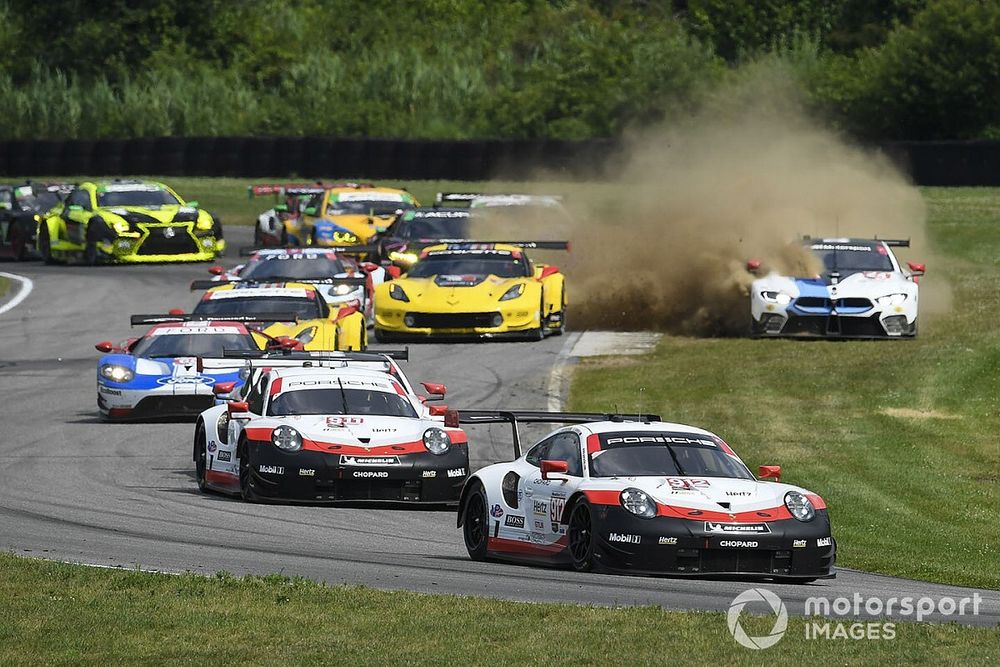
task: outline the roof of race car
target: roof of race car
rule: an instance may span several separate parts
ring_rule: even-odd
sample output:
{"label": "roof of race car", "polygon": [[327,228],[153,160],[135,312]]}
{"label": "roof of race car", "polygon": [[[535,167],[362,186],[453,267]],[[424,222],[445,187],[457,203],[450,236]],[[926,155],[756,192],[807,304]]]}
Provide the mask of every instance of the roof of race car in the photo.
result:
{"label": "roof of race car", "polygon": [[407,221],[418,219],[438,219],[467,218],[471,217],[471,212],[466,208],[428,207],[421,207],[404,212],[402,220]]}
{"label": "roof of race car", "polygon": [[244,324],[225,320],[209,320],[207,321],[199,321],[177,322],[158,324],[154,326],[145,334],[146,336],[173,335],[236,334],[249,335],[249,331]]}
{"label": "roof of race car", "polygon": [[124,192],[151,191],[170,190],[165,184],[152,181],[128,180],[101,180],[81,184],[81,187],[92,186],[99,192]]}
{"label": "roof of race car", "polygon": [[318,292],[313,284],[293,282],[255,283],[247,282],[243,283],[237,282],[214,286],[208,289],[201,300],[214,300],[232,298],[269,298],[276,297],[314,299]]}
{"label": "roof of race car", "polygon": [[329,387],[340,387],[356,389],[367,389],[402,395],[407,395],[402,385],[386,371],[356,367],[326,368],[307,368],[299,367],[275,369],[270,376],[270,391],[272,395],[288,391]]}
{"label": "roof of race car", "polygon": [[473,243],[445,243],[428,246],[422,251],[422,256],[457,255],[474,255],[493,254],[507,256],[519,257],[523,255],[523,250],[518,246],[499,243]]}
{"label": "roof of race car", "polygon": [[330,198],[337,201],[384,201],[415,202],[413,195],[407,191],[394,188],[382,187],[337,187],[329,189]]}

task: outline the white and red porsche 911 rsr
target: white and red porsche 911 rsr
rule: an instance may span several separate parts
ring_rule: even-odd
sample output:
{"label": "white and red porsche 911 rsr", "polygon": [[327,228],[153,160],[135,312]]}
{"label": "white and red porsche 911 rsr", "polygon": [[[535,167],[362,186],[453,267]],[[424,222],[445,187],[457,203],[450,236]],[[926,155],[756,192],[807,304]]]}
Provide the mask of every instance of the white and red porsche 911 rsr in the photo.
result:
{"label": "white and red porsche 911 rsr", "polygon": [[[469,469],[468,442],[462,429],[443,425],[444,406],[427,406],[426,399],[416,395],[394,360],[378,353],[331,353],[317,356],[306,353],[260,359],[261,368],[254,370],[233,401],[202,412],[196,426],[193,452],[199,488],[240,495],[247,501],[291,501],[321,503],[344,501],[379,501],[428,504],[455,504]],[[425,382],[424,389],[440,398],[445,394],[444,386]],[[220,394],[233,387],[222,386]]]}
{"label": "white and red porsche 911 rsr", "polygon": [[[598,569],[653,574],[690,575],[734,575],[805,581],[834,576],[835,546],[826,505],[820,496],[796,486],[757,480],[726,442],[708,431],[647,416],[641,421],[626,421],[623,416],[557,413],[459,411],[461,424],[511,422],[516,430],[517,422],[573,422],[549,435],[513,461],[491,465],[476,471],[467,482],[460,501],[458,521],[470,556],[476,560],[492,558],[571,566],[579,571]],[[761,466],[761,476],[780,477],[778,466]]]}

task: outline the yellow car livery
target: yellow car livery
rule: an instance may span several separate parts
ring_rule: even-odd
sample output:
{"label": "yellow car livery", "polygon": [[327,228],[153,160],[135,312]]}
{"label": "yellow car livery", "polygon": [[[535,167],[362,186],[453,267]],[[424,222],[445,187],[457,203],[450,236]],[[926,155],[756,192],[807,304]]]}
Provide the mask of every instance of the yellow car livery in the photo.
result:
{"label": "yellow car livery", "polygon": [[415,198],[405,190],[382,187],[351,186],[330,188],[312,197],[303,210],[302,222],[303,234],[308,233],[310,245],[329,246],[356,245],[366,244],[377,233],[385,231],[403,211],[420,205]]}
{"label": "yellow car livery", "polygon": [[364,314],[352,306],[331,310],[314,284],[293,282],[277,283],[194,281],[192,289],[208,289],[191,314],[223,321],[228,317],[253,312],[258,318],[267,313],[296,313],[296,322],[275,322],[263,328],[257,335],[263,348],[270,341],[283,337],[295,338],[305,350],[360,351],[367,348],[367,329]]}
{"label": "yellow car livery", "polygon": [[85,182],[78,185],[39,224],[37,236],[38,251],[48,263],[79,258],[89,265],[99,262],[152,262],[212,260],[225,249],[221,222],[214,216],[198,207],[198,201],[186,202],[167,186],[156,182],[116,180],[101,182]]}
{"label": "yellow car livery", "polygon": [[429,246],[423,250],[419,259],[403,277],[377,286],[375,294],[375,331],[380,341],[436,335],[444,336],[511,337],[539,340],[547,334],[562,334],[567,303],[563,275],[556,267],[531,263],[523,248],[568,249],[568,243],[563,241],[538,242],[456,243]]}

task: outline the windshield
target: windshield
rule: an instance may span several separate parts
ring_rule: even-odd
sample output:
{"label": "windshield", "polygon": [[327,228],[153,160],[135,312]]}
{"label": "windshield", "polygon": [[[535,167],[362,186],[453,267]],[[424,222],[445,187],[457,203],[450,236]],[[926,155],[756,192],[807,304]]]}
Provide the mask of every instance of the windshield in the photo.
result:
{"label": "windshield", "polygon": [[521,277],[531,275],[524,257],[515,257],[510,254],[491,253],[489,254],[453,254],[431,255],[418,261],[408,273],[408,277],[429,277],[437,275],[446,275],[459,276],[474,275],[481,276],[492,275],[503,278]]}
{"label": "windshield", "polygon": [[[590,454],[590,468],[592,477],[667,476],[696,476],[754,479],[746,467],[735,458],[727,454],[712,442],[690,434],[665,434],[644,432],[633,437],[614,437],[620,434],[601,434],[602,448]],[[667,440],[672,442],[648,443],[652,439]],[[626,441],[620,445],[612,441]]]}
{"label": "windshield", "polygon": [[165,205],[179,205],[179,201],[166,190],[149,188],[150,189],[139,189],[117,190],[97,191],[97,207],[135,206],[140,207],[157,207]]}
{"label": "windshield", "polygon": [[406,223],[405,229],[399,235],[409,238],[422,239],[458,239],[467,238],[469,222],[468,216],[452,218],[416,218]]}
{"label": "windshield", "polygon": [[[237,315],[248,313],[296,313],[300,320],[318,319],[322,317],[318,302],[312,299],[291,297],[281,297],[272,296],[265,298],[248,297],[201,300],[192,313],[199,315],[214,316]],[[223,316],[216,319],[224,319]]]}
{"label": "windshield", "polygon": [[155,357],[221,357],[224,349],[243,350],[256,350],[260,348],[250,335],[237,333],[231,334],[212,334],[198,333],[196,334],[170,334],[148,335],[137,342],[130,351],[134,356],[150,358]]}
{"label": "windshield", "polygon": [[240,273],[241,278],[248,280],[270,280],[274,282],[294,281],[298,279],[321,279],[333,277],[346,272],[346,266],[338,259],[331,259],[324,255],[281,255],[250,262]]}
{"label": "windshield", "polygon": [[836,271],[843,274],[866,271],[883,272],[891,272],[895,270],[887,250],[882,244],[852,243],[848,244],[815,244],[810,247],[816,256],[823,262],[825,273]]}
{"label": "windshield", "polygon": [[53,208],[59,204],[61,200],[60,196],[56,193],[43,191],[22,197],[18,201],[22,210],[27,211],[45,212]]}
{"label": "windshield", "polygon": [[332,388],[298,390],[284,392],[273,399],[268,409],[268,415],[371,415],[415,418],[417,415],[411,404],[402,396],[389,392],[336,387]]}
{"label": "windshield", "polygon": [[395,215],[401,211],[412,208],[411,204],[400,201],[366,200],[352,200],[348,201],[332,201],[328,204],[326,214],[331,216],[342,215],[371,215],[383,217]]}

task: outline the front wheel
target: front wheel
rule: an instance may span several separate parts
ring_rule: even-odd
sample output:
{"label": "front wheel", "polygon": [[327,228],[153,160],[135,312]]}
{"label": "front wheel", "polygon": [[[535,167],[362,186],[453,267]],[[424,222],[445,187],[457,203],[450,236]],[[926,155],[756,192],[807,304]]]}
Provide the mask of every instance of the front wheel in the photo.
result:
{"label": "front wheel", "polygon": [[84,263],[91,266],[96,265],[99,259],[97,244],[102,239],[102,227],[106,228],[105,223],[99,219],[93,219],[87,224],[86,239],[86,243],[84,253]]}
{"label": "front wheel", "polygon": [[591,571],[594,567],[594,538],[592,516],[590,508],[585,502],[580,502],[573,509],[568,527],[569,547],[573,569],[582,572]]}
{"label": "front wheel", "polygon": [[463,536],[470,558],[475,561],[486,560],[489,522],[487,503],[484,489],[481,483],[475,482],[461,510],[463,523]]}
{"label": "front wheel", "polygon": [[207,440],[204,423],[199,423],[196,430],[194,445],[194,450],[196,473],[196,479],[198,487],[201,492],[208,492],[207,477]]}
{"label": "front wheel", "polygon": [[242,499],[246,502],[252,503],[257,501],[257,496],[252,487],[252,462],[250,459],[249,450],[244,439],[239,444],[237,449],[239,458],[239,480],[240,492]]}

